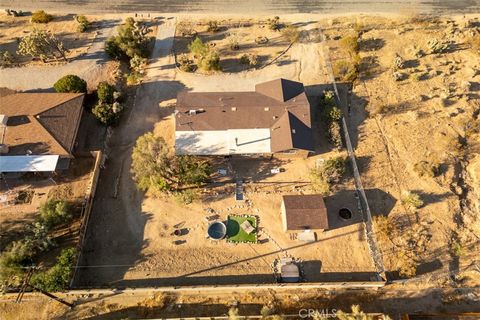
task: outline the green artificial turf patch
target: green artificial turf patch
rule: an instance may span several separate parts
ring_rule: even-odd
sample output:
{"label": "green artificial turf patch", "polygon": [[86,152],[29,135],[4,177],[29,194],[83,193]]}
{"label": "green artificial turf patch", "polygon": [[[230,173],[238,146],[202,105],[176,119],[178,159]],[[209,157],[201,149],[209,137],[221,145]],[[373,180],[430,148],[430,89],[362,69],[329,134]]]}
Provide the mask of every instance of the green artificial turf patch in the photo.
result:
{"label": "green artificial turf patch", "polygon": [[[227,241],[238,243],[246,242],[253,243],[257,243],[257,220],[255,216],[243,216],[229,215],[227,222]],[[249,234],[242,229],[241,225],[244,221],[248,221],[255,230]]]}

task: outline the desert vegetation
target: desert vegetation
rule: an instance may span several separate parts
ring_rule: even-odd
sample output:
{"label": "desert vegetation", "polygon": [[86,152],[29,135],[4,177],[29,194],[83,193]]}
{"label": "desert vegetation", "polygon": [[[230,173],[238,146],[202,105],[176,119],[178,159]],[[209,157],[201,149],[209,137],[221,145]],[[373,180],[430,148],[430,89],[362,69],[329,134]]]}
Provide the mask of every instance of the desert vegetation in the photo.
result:
{"label": "desert vegetation", "polygon": [[87,91],[87,85],[86,81],[75,75],[67,75],[57,80],[57,82],[53,86],[56,92],[61,93],[86,93]]}

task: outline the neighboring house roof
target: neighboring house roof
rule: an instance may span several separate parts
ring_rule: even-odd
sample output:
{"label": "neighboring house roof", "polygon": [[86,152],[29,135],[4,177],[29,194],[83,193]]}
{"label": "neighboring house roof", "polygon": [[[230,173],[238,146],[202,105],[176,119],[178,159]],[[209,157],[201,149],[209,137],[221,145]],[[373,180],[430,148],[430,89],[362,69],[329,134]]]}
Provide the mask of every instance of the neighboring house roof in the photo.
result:
{"label": "neighboring house roof", "polygon": [[30,152],[34,155],[54,154],[66,157],[70,157],[75,141],[77,132],[81,117],[84,94],[70,93],[19,93],[0,97],[0,114],[8,116],[7,126],[1,142],[7,145],[9,149],[7,155],[25,155]]}
{"label": "neighboring house roof", "polygon": [[285,210],[284,215],[285,230],[325,229],[329,229],[329,224],[327,210],[322,195],[283,195],[283,205]]}
{"label": "neighboring house roof", "polygon": [[[210,131],[230,131],[228,135],[233,135],[231,130],[260,129],[270,129],[270,147],[266,152],[278,152],[295,148],[313,151],[313,140],[311,130],[310,106],[302,83],[282,79],[271,81],[256,85],[256,92],[182,92],[178,94],[175,114],[177,138],[187,133],[194,134],[197,139],[191,139],[190,143],[196,142],[200,145],[219,144],[212,140],[204,141],[201,132]],[[177,153],[188,153],[188,150],[178,147],[177,145],[185,145],[183,138],[176,142]],[[256,153],[253,149],[258,149],[252,132],[252,153]],[[208,152],[208,148],[203,149],[198,146],[194,146],[189,149],[201,150],[199,152]],[[248,153],[244,148],[238,149],[238,153]],[[236,150],[237,148],[231,148],[228,150]],[[227,154],[236,153],[231,151]],[[280,125],[281,129],[276,131]],[[217,133],[216,137],[220,137]]]}

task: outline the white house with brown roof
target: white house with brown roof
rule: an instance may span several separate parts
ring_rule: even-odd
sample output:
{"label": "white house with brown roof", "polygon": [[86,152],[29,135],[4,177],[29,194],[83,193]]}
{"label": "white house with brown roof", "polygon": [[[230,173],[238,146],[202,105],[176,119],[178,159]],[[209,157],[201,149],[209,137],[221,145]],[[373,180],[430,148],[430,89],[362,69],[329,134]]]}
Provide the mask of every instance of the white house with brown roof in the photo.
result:
{"label": "white house with brown roof", "polygon": [[73,158],[72,151],[74,147],[83,109],[84,94],[72,93],[15,93],[0,97],[0,172],[21,172],[54,171],[58,168],[59,160]]}
{"label": "white house with brown roof", "polygon": [[310,106],[302,83],[283,79],[277,79],[268,82],[257,84],[253,92],[182,92],[178,94],[175,112],[175,149],[177,154],[204,155],[266,154],[283,153],[306,155],[313,150],[313,140],[311,126]]}

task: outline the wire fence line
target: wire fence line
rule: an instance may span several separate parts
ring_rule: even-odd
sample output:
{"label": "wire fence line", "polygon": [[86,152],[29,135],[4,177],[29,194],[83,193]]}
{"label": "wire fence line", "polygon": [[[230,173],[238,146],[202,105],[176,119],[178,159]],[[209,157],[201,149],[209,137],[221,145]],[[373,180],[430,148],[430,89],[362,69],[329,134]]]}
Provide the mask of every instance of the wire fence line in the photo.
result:
{"label": "wire fence line", "polygon": [[[342,116],[341,123],[348,154],[353,172],[355,186],[358,197],[357,198],[359,202],[365,228],[366,237],[369,250],[378,276],[384,279],[386,278],[382,255],[377,242],[373,227],[372,216],[366,195],[363,186],[358,168],[354,151],[352,145],[345,117]],[[342,107],[343,105],[335,79],[331,62],[328,51],[329,49],[326,44],[325,37],[322,30],[319,28],[322,50],[320,50],[324,59],[327,71],[335,93],[335,99],[338,106]]]}

